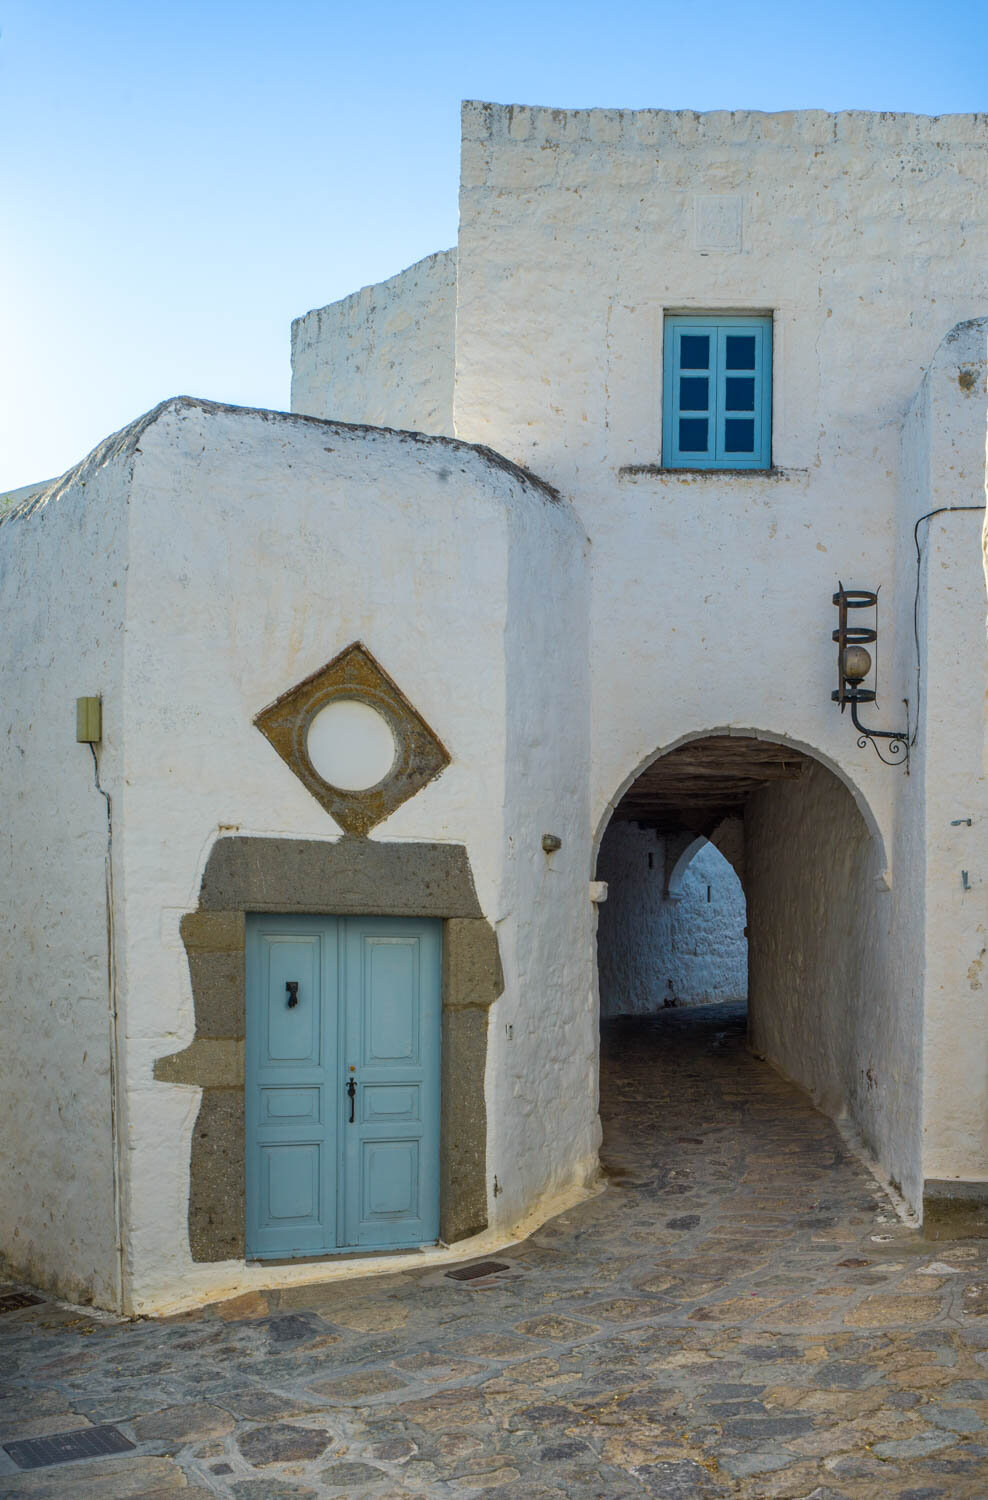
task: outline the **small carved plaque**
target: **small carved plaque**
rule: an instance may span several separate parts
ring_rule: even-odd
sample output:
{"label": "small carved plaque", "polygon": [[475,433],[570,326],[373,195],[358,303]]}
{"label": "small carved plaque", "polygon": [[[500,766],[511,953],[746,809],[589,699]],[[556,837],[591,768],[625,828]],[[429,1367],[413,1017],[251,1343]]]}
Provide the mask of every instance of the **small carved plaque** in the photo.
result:
{"label": "small carved plaque", "polygon": [[[445,769],[451,758],[439,738],[362,643],[354,642],[326,665],[289,690],[255,717],[254,723],[324,809],[329,812],[347,834],[362,837]],[[356,790],[332,785],[318,772],[309,754],[308,737],[313,720],[331,704],[348,701],[363,704],[384,719],[394,739],[394,761],[375,785]]]}
{"label": "small carved plaque", "polygon": [[694,197],[694,247],[699,250],[716,250],[724,252],[739,252],[742,247],[742,199],[740,195],[712,194]]}

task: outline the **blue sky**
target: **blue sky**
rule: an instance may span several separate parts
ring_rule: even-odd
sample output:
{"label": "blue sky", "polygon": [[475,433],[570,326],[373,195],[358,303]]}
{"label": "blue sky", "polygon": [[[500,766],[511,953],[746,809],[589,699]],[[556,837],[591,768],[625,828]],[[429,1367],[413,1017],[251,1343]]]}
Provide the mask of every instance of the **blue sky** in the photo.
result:
{"label": "blue sky", "polygon": [[283,409],[289,401],[290,319],[456,242],[459,102],[464,97],[568,107],[759,108],[865,108],[940,113],[988,109],[988,6],[983,1],[748,2],[532,0],[475,6],[444,3],[355,5],[171,0],[166,6],[129,0],[0,0],[0,177],[4,210],[0,224],[0,489],[60,473],[107,434],[167,396],[183,393]]}

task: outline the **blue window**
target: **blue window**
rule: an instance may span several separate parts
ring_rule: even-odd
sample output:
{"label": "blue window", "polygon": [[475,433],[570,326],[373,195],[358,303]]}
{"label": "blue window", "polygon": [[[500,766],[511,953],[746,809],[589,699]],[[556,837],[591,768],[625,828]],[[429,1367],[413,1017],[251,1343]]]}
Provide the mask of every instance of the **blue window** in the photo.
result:
{"label": "blue window", "polygon": [[665,321],[663,445],[664,468],[762,469],[771,467],[771,401],[772,321],[770,317],[669,315]]}

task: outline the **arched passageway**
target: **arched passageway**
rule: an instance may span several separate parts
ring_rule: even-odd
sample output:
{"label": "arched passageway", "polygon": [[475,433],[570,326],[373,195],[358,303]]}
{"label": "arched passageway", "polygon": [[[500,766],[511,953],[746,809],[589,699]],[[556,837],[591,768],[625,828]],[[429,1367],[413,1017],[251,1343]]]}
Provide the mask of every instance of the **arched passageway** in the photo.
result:
{"label": "arched passageway", "polygon": [[894,1180],[908,1175],[918,1136],[919,1038],[912,997],[893,982],[888,953],[890,901],[883,882],[884,856],[848,787],[820,761],[793,746],[764,738],[719,735],[690,740],[652,762],[626,789],[601,840],[596,876],[608,883],[608,897],[598,916],[598,971],[602,1029],[628,1028],[673,1009],[683,1019],[692,1007],[722,1004],[736,1026],[746,999],[748,1048],[805,1088],[825,1112],[848,1122]]}
{"label": "arched passageway", "polygon": [[616,819],[604,835],[598,861],[598,876],[608,884],[608,898],[598,917],[598,947],[600,1014],[603,1020],[620,1015],[649,1015],[662,1009],[747,1000],[746,900],[738,874],[714,843],[701,835],[676,857],[681,840]]}

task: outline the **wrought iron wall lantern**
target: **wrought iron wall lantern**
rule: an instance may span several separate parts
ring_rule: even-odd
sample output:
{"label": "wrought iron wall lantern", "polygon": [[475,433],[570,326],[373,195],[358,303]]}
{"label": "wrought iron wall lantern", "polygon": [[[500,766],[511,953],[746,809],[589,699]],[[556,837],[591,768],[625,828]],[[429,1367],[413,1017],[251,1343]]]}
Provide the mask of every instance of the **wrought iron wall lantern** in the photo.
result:
{"label": "wrought iron wall lantern", "polygon": [[[832,601],[838,610],[838,625],[831,635],[838,648],[838,688],[832,692],[832,700],[840,705],[841,713],[849,704],[853,724],[860,734],[857,743],[861,749],[871,742],[880,758],[886,764],[908,766],[909,754],[908,731],[887,731],[865,727],[858,718],[859,704],[877,702],[876,690],[862,686],[874,664],[877,682],[878,591],[846,589],[841,581]],[[848,624],[849,610],[874,610],[874,625]],[[886,741],[888,754],[883,754],[880,741]],[[869,649],[868,645],[875,645],[875,662]]]}

